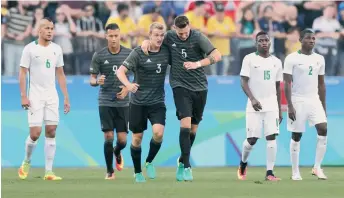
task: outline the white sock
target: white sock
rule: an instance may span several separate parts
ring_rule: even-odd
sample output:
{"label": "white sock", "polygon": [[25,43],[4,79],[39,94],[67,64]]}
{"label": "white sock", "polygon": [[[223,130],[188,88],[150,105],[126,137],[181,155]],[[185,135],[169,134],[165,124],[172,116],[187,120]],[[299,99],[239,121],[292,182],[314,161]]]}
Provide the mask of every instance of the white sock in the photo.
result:
{"label": "white sock", "polygon": [[299,171],[299,160],[300,146],[300,142],[296,142],[292,139],[291,138],[290,145],[290,154],[292,166],[292,172],[294,173],[298,173]]}
{"label": "white sock", "polygon": [[55,155],[56,147],[56,143],[55,138],[50,138],[46,137],[45,140],[45,145],[44,149],[45,153],[45,168],[46,172],[51,171],[52,171],[52,168]]}
{"label": "white sock", "polygon": [[249,144],[249,143],[246,138],[244,142],[243,141],[242,156],[242,162],[246,163],[249,155],[251,151],[253,146]]}
{"label": "white sock", "polygon": [[320,169],[321,168],[321,164],[325,155],[327,146],[327,136],[318,136],[317,140],[316,151],[315,161],[314,168]]}
{"label": "white sock", "polygon": [[25,143],[25,157],[24,161],[28,162],[29,163],[30,163],[32,154],[35,147],[36,147],[37,143],[37,141],[33,141],[30,136],[28,136]]}
{"label": "white sock", "polygon": [[276,140],[270,140],[268,141],[267,142],[267,158],[266,156],[267,162],[267,170],[273,170],[275,164],[277,151],[277,144]]}

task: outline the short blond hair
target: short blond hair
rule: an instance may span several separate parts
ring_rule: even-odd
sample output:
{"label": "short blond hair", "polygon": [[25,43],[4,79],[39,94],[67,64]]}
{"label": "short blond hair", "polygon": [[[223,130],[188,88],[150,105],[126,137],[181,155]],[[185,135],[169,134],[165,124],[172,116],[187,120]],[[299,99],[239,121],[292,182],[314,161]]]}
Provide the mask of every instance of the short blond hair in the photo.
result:
{"label": "short blond hair", "polygon": [[157,22],[155,22],[151,24],[150,27],[150,32],[151,34],[154,29],[163,30],[165,31],[166,28],[164,24]]}

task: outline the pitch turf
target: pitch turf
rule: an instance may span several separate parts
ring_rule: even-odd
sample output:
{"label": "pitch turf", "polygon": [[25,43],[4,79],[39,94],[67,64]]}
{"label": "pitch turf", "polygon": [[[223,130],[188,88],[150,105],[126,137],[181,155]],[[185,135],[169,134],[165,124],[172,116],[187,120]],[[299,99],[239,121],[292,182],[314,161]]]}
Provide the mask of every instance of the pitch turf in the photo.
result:
{"label": "pitch turf", "polygon": [[134,183],[132,169],[127,168],[116,174],[116,180],[108,181],[104,180],[104,169],[97,168],[95,169],[78,168],[72,169],[54,169],[57,174],[65,179],[61,181],[42,181],[43,169],[31,169],[29,177],[25,180],[18,179],[17,174],[17,169],[2,168],[2,198],[68,198],[168,198],[172,197],[181,198],[246,198],[304,198],[308,197],[313,198],[336,198],[343,197],[344,191],[344,167],[325,168],[325,172],[330,179],[326,181],[319,180],[310,174],[310,168],[302,168],[301,171],[304,181],[292,181],[289,179],[290,175],[290,168],[276,168],[275,174],[282,178],[282,181],[275,183],[263,181],[265,171],[264,168],[254,168],[250,167],[248,170],[248,181],[238,181],[236,175],[236,168],[196,168],[193,170],[194,182],[175,182],[175,168],[157,168],[157,175],[159,177],[154,180],[149,180],[145,183],[139,184]]}

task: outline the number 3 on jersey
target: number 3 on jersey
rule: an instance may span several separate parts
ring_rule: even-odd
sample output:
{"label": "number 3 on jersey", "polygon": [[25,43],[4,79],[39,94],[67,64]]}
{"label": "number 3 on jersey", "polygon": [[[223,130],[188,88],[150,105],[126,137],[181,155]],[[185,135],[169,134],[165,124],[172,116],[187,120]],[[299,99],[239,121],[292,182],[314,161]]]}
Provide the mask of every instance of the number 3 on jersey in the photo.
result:
{"label": "number 3 on jersey", "polygon": [[185,58],[187,58],[187,54],[185,50],[186,49],[182,49],[182,56]]}
{"label": "number 3 on jersey", "polygon": [[161,73],[161,64],[157,64],[157,68],[156,73]]}

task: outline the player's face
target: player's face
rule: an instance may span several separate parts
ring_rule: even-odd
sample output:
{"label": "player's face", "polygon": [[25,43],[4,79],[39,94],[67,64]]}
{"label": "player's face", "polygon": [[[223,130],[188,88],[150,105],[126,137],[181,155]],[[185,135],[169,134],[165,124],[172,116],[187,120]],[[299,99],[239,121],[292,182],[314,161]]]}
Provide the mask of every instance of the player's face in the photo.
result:
{"label": "player's face", "polygon": [[262,35],[258,36],[256,43],[257,41],[257,45],[258,51],[262,51],[266,52],[269,51],[270,47],[271,44],[270,39],[268,35]]}
{"label": "player's face", "polygon": [[54,32],[54,24],[52,22],[46,21],[48,22],[44,22],[39,30],[39,36],[45,40],[48,41],[52,41]]}
{"label": "player's face", "polygon": [[157,29],[153,29],[151,33],[150,34],[150,40],[153,45],[158,46],[160,47],[162,44],[164,39],[165,31],[163,30]]}
{"label": "player's face", "polygon": [[302,42],[302,46],[307,48],[308,49],[313,49],[316,40],[315,35],[314,33],[306,33],[301,41]]}
{"label": "player's face", "polygon": [[109,45],[112,47],[117,47],[115,46],[119,45],[120,41],[120,31],[119,29],[113,30],[109,29],[108,31],[107,29],[106,38],[107,40]]}
{"label": "player's face", "polygon": [[184,41],[189,37],[190,31],[190,26],[188,25],[184,28],[179,28],[175,26],[175,29],[177,34],[179,38],[180,39]]}

